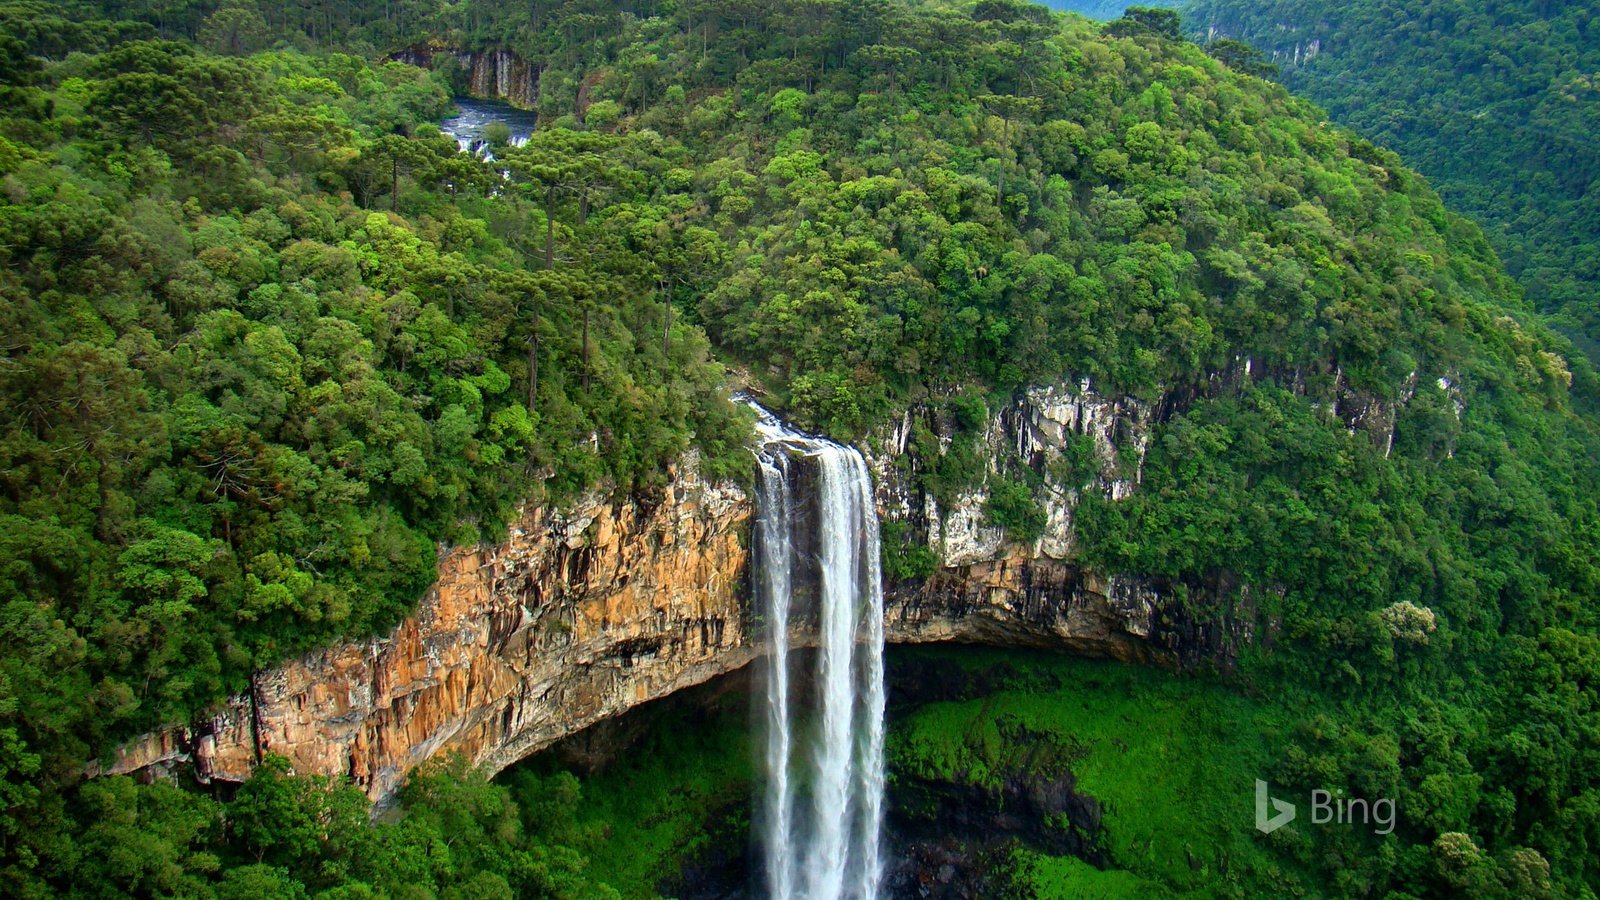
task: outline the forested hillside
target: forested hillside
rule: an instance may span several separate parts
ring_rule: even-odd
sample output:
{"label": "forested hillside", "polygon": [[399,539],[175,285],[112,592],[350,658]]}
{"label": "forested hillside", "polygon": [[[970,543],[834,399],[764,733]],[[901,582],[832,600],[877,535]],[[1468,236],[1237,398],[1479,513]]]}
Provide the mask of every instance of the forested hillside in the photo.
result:
{"label": "forested hillside", "polygon": [[[1266,845],[1277,863],[1215,874],[1227,891],[1289,883],[1356,894],[1579,893],[1600,887],[1600,657],[1595,374],[1532,316],[1482,236],[1393,154],[1326,122],[1314,107],[1183,42],[1175,18],[1145,10],[1106,26],[1005,0],[976,3],[361,3],[288,7],[223,4],[10,5],[0,67],[0,290],[5,296],[0,562],[0,771],[8,808],[0,832],[5,890],[25,896],[102,883],[109,892],[261,895],[362,884],[392,896],[411,884],[449,896],[589,895],[562,824],[577,799],[564,781],[525,787],[521,821],[506,789],[445,771],[418,778],[399,821],[362,829],[360,798],[267,768],[229,805],[167,785],[78,779],[82,763],[138,729],[195,713],[283,654],[392,624],[430,580],[435,543],[496,534],[522,498],[558,500],[595,484],[648,493],[683,450],[696,446],[713,473],[740,473],[745,429],[727,404],[720,360],[737,364],[796,421],[845,439],[871,434],[911,403],[1003,404],[1020,386],[1090,378],[1101,393],[1175,399],[1132,501],[1084,501],[1085,562],[1107,571],[1160,575],[1177,589],[1250,584],[1271,627],[1237,673],[1236,690],[1281,699],[1297,725],[1278,734],[1278,783],[1397,797],[1406,814],[1396,834],[1284,831]],[[453,76],[379,60],[421,39],[466,50],[509,48],[541,65],[537,134],[485,166],[438,135]],[[1394,407],[1392,442],[1343,421],[1323,400],[1340,392]],[[960,442],[926,478],[953,484],[986,476]],[[1028,506],[1039,474],[1022,471],[1014,506]]]}
{"label": "forested hillside", "polygon": [[[0,831],[11,894],[47,872],[68,879],[77,851],[56,843],[60,795],[86,761],[139,730],[186,719],[243,685],[251,669],[341,637],[378,633],[403,616],[434,578],[435,543],[497,536],[523,500],[558,501],[599,483],[648,492],[685,448],[698,445],[712,472],[743,472],[745,434],[698,328],[669,319],[653,261],[627,248],[628,234],[581,223],[564,193],[558,208],[495,193],[502,177],[430,124],[451,108],[446,80],[414,68],[328,52],[277,51],[242,59],[159,39],[148,25],[73,22],[29,4],[3,9],[0,147],[0,313],[7,342],[0,378],[5,413],[0,448],[1,717],[8,814]],[[620,209],[647,195],[652,151],[620,139],[594,151],[594,161],[638,173],[608,187],[608,203]],[[648,236],[667,212],[652,206],[633,231]],[[559,257],[543,257],[545,233],[560,235]]]}
{"label": "forested hillside", "polygon": [[1532,302],[1554,315],[1561,330],[1576,336],[1590,355],[1600,359],[1600,158],[1594,137],[1600,128],[1600,6],[1591,0],[1558,3],[1510,0],[1469,4],[1424,0],[1395,4],[1364,0],[1332,4],[1299,0],[1199,0],[1185,12],[1191,30],[1241,39],[1277,57],[1283,83],[1326,107],[1335,121],[1350,126],[1375,143],[1398,150],[1409,164],[1427,175],[1452,207],[1483,223],[1508,270],[1524,285]]}

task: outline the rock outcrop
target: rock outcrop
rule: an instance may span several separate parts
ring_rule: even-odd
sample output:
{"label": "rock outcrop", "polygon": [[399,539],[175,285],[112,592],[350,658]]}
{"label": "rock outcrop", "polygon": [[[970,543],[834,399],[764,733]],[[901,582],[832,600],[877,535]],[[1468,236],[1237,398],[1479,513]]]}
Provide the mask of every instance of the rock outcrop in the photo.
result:
{"label": "rock outcrop", "polygon": [[[1254,605],[1246,587],[1223,583],[1199,586],[1182,607],[1172,602],[1174,591],[1160,580],[1099,574],[1079,564],[1075,512],[1082,497],[1092,493],[1116,502],[1131,496],[1141,481],[1152,428],[1171,405],[1101,395],[1087,381],[1033,388],[990,416],[978,439],[985,470],[981,478],[945,504],[918,487],[915,475],[933,462],[925,456],[949,453],[955,430],[930,406],[910,409],[896,425],[877,437],[872,469],[884,520],[904,523],[912,543],[925,543],[941,564],[932,574],[887,586],[888,639],[903,643],[947,641],[1060,649],[1136,662],[1163,664],[1209,662],[1227,666],[1254,632]],[[1023,475],[1042,484],[1038,497],[1046,523],[1041,535],[1029,544],[1015,542],[988,515],[989,489],[995,479]]]}
{"label": "rock outcrop", "polygon": [[471,96],[483,99],[499,100],[522,109],[533,110],[537,107],[541,69],[510,50],[498,49],[473,52],[426,45],[419,45],[393,53],[389,59],[429,69],[443,59],[450,59],[461,69],[462,81],[459,87]]}
{"label": "rock outcrop", "polygon": [[[90,774],[192,772],[201,782],[241,782],[266,753],[284,755],[298,772],[350,777],[380,804],[390,802],[409,771],[436,754],[455,751],[493,772],[607,717],[747,665],[757,654],[747,588],[752,498],[737,485],[702,480],[689,458],[656,497],[589,497],[564,511],[530,506],[498,546],[453,549],[442,555],[438,582],[409,617],[384,638],[342,644],[257,674],[251,690],[205,720],[131,743]],[[1054,648],[1158,664],[1227,659],[1255,633],[1249,592],[1239,585],[1211,585],[1219,618],[1195,618],[1207,591],[1188,586],[1182,608],[1161,581],[1097,574],[1077,564],[1074,508],[1087,491],[1119,499],[1136,490],[1157,406],[1126,398],[1104,398],[1084,383],[1035,389],[990,415],[981,438],[992,477],[1026,466],[1042,478],[1047,526],[1040,539],[1021,545],[988,522],[984,484],[975,485],[947,508],[912,485],[928,444],[911,439],[914,427],[930,428],[943,449],[952,438],[930,409],[918,409],[868,443],[880,510],[943,560],[931,574],[887,586],[887,636],[893,642],[951,641]]]}
{"label": "rock outcrop", "polygon": [[456,550],[443,555],[438,582],[411,616],[384,638],[340,645],[258,674],[250,692],[203,722],[131,743],[96,773],[165,772],[189,764],[200,781],[243,781],[264,753],[282,754],[298,772],[349,776],[380,803],[390,800],[410,769],[442,751],[458,751],[494,772],[561,737],[644,702],[743,666],[754,657],[743,576],[750,502],[737,486],[703,482],[691,462],[681,466],[661,496],[618,500],[590,496],[566,512],[530,507],[500,546]]}
{"label": "rock outcrop", "polygon": [[[928,407],[909,409],[899,423],[878,438],[872,459],[879,504],[886,518],[909,522],[949,568],[996,560],[1010,553],[1060,560],[1075,556],[1076,532],[1072,513],[1084,491],[1096,491],[1117,500],[1129,496],[1141,479],[1155,407],[1132,398],[1099,396],[1087,380],[1077,384],[1032,388],[1007,407],[991,414],[981,435],[980,455],[985,461],[984,479],[1027,468],[1043,482],[1047,523],[1042,535],[1031,547],[1009,548],[1005,530],[991,523],[985,510],[989,497],[986,483],[976,483],[944,506],[931,494],[913,489],[914,474],[929,465],[932,448],[918,445],[913,436],[920,426],[937,439],[937,453],[944,454],[954,438],[951,425]],[[1074,470],[1065,471],[1059,463],[1074,451],[1082,456]]]}

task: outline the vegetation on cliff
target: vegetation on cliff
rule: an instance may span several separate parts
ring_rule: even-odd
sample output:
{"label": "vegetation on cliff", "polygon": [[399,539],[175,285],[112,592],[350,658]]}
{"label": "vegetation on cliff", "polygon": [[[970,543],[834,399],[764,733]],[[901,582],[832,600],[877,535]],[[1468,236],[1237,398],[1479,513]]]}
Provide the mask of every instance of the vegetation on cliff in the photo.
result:
{"label": "vegetation on cliff", "polygon": [[[75,812],[59,795],[89,760],[140,729],[192,718],[224,695],[244,689],[251,670],[341,637],[373,635],[395,624],[433,580],[435,543],[498,535],[519,502],[557,502],[597,483],[649,492],[691,445],[712,474],[743,472],[747,427],[725,397],[724,376],[697,327],[667,314],[653,268],[614,228],[580,222],[574,198],[534,205],[499,192],[500,173],[443,138],[431,123],[451,108],[443,77],[403,65],[287,48],[237,59],[158,39],[147,26],[55,20],[41,4],[1,9],[0,180],[0,329],[9,337],[1,364],[0,627],[7,648],[0,660],[0,758],[7,812],[0,830],[6,893],[38,891],[41,878],[67,884],[86,849],[65,836]],[[606,203],[620,210],[650,190],[645,180],[611,186]],[[542,256],[547,212],[559,219],[560,256],[549,266]],[[530,342],[541,368],[536,388],[529,380]]]}
{"label": "vegetation on cliff", "polygon": [[[1261,628],[1239,686],[1295,699],[1274,779],[1399,798],[1404,825],[1390,836],[1288,829],[1265,845],[1305,878],[1354,893],[1597,889],[1600,824],[1597,459],[1595,374],[1526,307],[1481,235],[1392,154],[1323,121],[1317,109],[1184,41],[1174,16],[1142,8],[1105,27],[1022,3],[590,3],[398,2],[269,7],[230,3],[98,4],[116,23],[26,2],[6,6],[0,50],[0,292],[5,293],[0,571],[0,791],[0,879],[15,894],[67,888],[91,861],[107,891],[235,893],[231,880],[273,876],[317,891],[353,881],[392,894],[392,871],[350,863],[340,841],[392,841],[429,860],[433,889],[554,891],[521,867],[568,856],[517,833],[503,799],[453,800],[471,776],[420,782],[397,830],[348,835],[350,796],[265,770],[227,810],[170,789],[112,780],[76,790],[78,766],[131,729],[191,715],[282,654],[392,624],[430,579],[434,541],[492,535],[522,497],[558,498],[601,481],[648,491],[685,448],[697,445],[714,471],[733,471],[744,431],[723,398],[713,345],[802,423],[846,437],[870,432],[907,404],[931,400],[968,425],[1023,384],[1092,378],[1098,390],[1164,402],[1142,483],[1130,501],[1083,500],[1083,552],[1098,568],[1162,577],[1178,598],[1224,597],[1189,615]],[[435,129],[451,74],[373,62],[379,53],[428,39],[471,50],[507,46],[540,63],[540,128],[526,147],[495,146],[495,167],[461,154]],[[933,494],[988,476],[970,441],[917,435]],[[989,512],[1020,539],[1038,535],[1037,472],[994,481]],[[473,840],[434,852],[427,822],[467,811]]]}

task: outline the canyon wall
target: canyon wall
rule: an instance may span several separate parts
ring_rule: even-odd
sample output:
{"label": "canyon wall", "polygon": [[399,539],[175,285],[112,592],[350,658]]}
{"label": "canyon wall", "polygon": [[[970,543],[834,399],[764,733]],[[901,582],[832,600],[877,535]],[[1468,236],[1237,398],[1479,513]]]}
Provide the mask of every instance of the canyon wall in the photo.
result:
{"label": "canyon wall", "polygon": [[706,483],[689,458],[675,471],[668,487],[658,496],[618,499],[590,496],[563,513],[536,506],[526,510],[499,546],[452,550],[441,558],[438,582],[410,616],[385,637],[339,645],[258,674],[251,690],[204,720],[132,743],[90,774],[190,772],[203,783],[243,781],[264,753],[285,755],[297,772],[350,777],[381,804],[390,801],[410,769],[441,752],[458,751],[495,772],[545,745],[607,717],[744,665],[753,658],[744,578],[750,501],[736,485]]}
{"label": "canyon wall", "polygon": [[[1173,587],[1158,579],[1099,573],[1080,564],[1075,511],[1082,498],[1091,493],[1117,502],[1132,495],[1141,481],[1152,429],[1180,400],[1170,396],[1152,404],[1128,396],[1103,397],[1087,381],[1032,388],[989,416],[976,449],[986,468],[981,478],[943,502],[918,486],[917,474],[934,462],[928,456],[948,454],[959,430],[932,406],[912,407],[894,426],[873,437],[872,459],[880,509],[885,521],[903,523],[907,544],[927,546],[941,563],[930,574],[887,585],[889,640],[905,643],[948,641],[1057,649],[1143,663],[1230,666],[1240,648],[1254,638],[1256,603],[1249,586],[1226,581],[1185,587],[1186,603],[1175,603]],[[992,522],[987,509],[995,479],[1036,479],[1045,526],[1038,539],[1021,544]]]}
{"label": "canyon wall", "polygon": [[[242,781],[265,753],[284,755],[298,772],[350,777],[381,805],[392,801],[407,772],[438,753],[457,751],[493,772],[605,718],[749,664],[757,656],[747,583],[752,498],[737,484],[706,482],[690,457],[677,467],[664,490],[651,496],[586,498],[564,511],[530,506],[500,544],[442,553],[438,581],[413,614],[385,637],[339,645],[257,674],[252,689],[206,719],[129,744],[89,774],[188,772],[204,783]],[[1155,402],[1099,395],[1087,381],[1036,388],[986,415],[977,450],[987,468],[975,485],[942,502],[919,488],[918,474],[961,437],[936,404],[916,407],[865,442],[881,515],[903,542],[929,548],[930,570],[886,585],[886,635],[894,643],[949,641],[1052,648],[1161,665],[1228,665],[1245,643],[1272,638],[1256,620],[1257,587],[1227,581],[1178,587],[1152,578],[1102,575],[1078,565],[1075,508],[1088,492],[1119,501],[1138,490],[1153,427],[1192,397],[1166,396]],[[1335,371],[1313,375],[1287,373],[1279,380],[1326,399],[1325,409],[1385,447],[1391,440],[1397,402],[1359,396]],[[1021,544],[988,520],[988,485],[1028,469],[1036,480],[1047,525],[1038,539]],[[1243,359],[1212,388],[1226,391],[1251,374]]]}
{"label": "canyon wall", "polygon": [[521,109],[534,110],[538,104],[540,68],[508,50],[465,51],[427,45],[420,45],[396,52],[390,56],[392,60],[429,69],[444,59],[451,59],[461,71],[461,82],[457,87],[473,97],[502,101]]}
{"label": "canyon wall", "polygon": [[[1314,59],[1323,52],[1323,38],[1312,35],[1324,30],[1324,26],[1312,28],[1279,22],[1276,27],[1277,39],[1269,44],[1259,45],[1258,49],[1265,53],[1272,63],[1284,68],[1297,67]],[[1245,29],[1237,22],[1225,23],[1212,22],[1205,26],[1205,39],[1207,43],[1222,38],[1235,38],[1245,33]]]}

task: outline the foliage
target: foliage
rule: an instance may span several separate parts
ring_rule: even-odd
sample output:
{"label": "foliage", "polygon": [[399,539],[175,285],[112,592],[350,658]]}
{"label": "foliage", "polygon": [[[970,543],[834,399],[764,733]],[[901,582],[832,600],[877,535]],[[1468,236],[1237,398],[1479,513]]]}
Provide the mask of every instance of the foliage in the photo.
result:
{"label": "foliage", "polygon": [[918,540],[904,522],[884,521],[881,525],[882,571],[886,584],[929,577],[937,570],[939,559],[927,544]]}
{"label": "foliage", "polygon": [[[105,895],[220,897],[435,897],[448,898],[537,897],[606,900],[617,893],[586,875],[584,856],[543,829],[522,827],[520,806],[508,788],[488,782],[457,757],[440,758],[412,775],[403,792],[401,807],[369,825],[367,797],[358,789],[319,778],[293,776],[282,757],[268,757],[230,804],[162,782],[143,786],[126,777],[103,778],[86,786],[79,796],[90,828],[80,837],[81,865],[74,873],[79,893]],[[541,791],[524,790],[548,822],[572,818],[583,801],[575,783]]]}
{"label": "foliage", "polygon": [[976,786],[992,792],[1019,778],[1070,784],[1073,792],[1097,804],[1100,829],[1087,835],[1107,861],[1100,878],[1066,861],[1022,849],[1012,861],[1021,897],[1122,896],[1135,885],[1142,894],[1252,895],[1304,877],[1299,867],[1281,867],[1268,847],[1255,842],[1250,808],[1254,780],[1263,773],[1274,727],[1293,713],[1289,708],[1246,697],[1214,679],[1178,677],[1156,669],[1017,650],[897,649],[897,659],[953,669],[941,682],[960,683],[959,671],[970,671],[985,688],[948,700],[915,707],[893,721],[887,748],[894,782],[914,778]]}
{"label": "foliage", "polygon": [[[0,211],[0,320],[10,340],[0,363],[0,524],[0,635],[0,767],[8,809],[1,874],[9,893],[72,875],[59,800],[88,760],[139,730],[189,719],[246,684],[250,671],[341,637],[381,633],[403,616],[434,578],[436,546],[500,535],[523,501],[557,503],[597,484],[622,492],[658,488],[670,464],[695,447],[710,475],[743,474],[748,426],[724,396],[722,371],[693,323],[670,318],[654,264],[627,243],[668,227],[631,163],[652,153],[649,138],[620,137],[595,150],[586,193],[536,207],[503,195],[500,176],[427,124],[450,108],[439,78],[411,67],[282,50],[241,58],[212,55],[183,42],[122,39],[134,30],[83,25],[104,52],[15,67],[0,129],[7,162]],[[272,866],[292,868],[305,849],[268,841],[255,848]],[[524,239],[549,230],[560,269],[538,272],[546,250]],[[41,49],[60,39],[47,16],[23,33]],[[538,390],[529,379],[529,333],[537,334]]]}
{"label": "foliage", "polygon": [[[500,778],[520,805],[526,828],[577,849],[588,859],[587,876],[612,886],[624,897],[644,899],[673,894],[677,874],[688,864],[720,856],[742,860],[749,838],[749,818],[756,756],[751,743],[749,693],[717,686],[684,694],[628,713],[631,723],[645,737],[623,747],[598,771],[575,772],[559,762],[559,753],[547,753],[518,765]],[[552,815],[543,799],[554,786],[583,797]]]}
{"label": "foliage", "polygon": [[1043,534],[1047,523],[1046,512],[1035,499],[1027,484],[995,475],[988,483],[989,497],[986,507],[986,513],[992,523],[1006,530],[1008,535],[1013,541],[1024,543],[1032,542]]}
{"label": "foliage", "polygon": [[[1320,110],[1249,74],[1263,62],[1236,47],[1187,44],[1170,12],[1143,6],[1105,27],[1020,2],[789,4],[391,1],[325,5],[175,2],[0,9],[0,289],[3,324],[0,528],[0,785],[8,804],[0,846],[6,890],[29,895],[71,883],[84,856],[149,831],[148,854],[101,853],[123,891],[183,893],[195,882],[290,893],[412,877],[443,892],[577,894],[586,889],[572,839],[549,840],[465,773],[418,785],[400,832],[360,828],[340,787],[265,769],[231,818],[197,799],[77,785],[81,764],[136,729],[193,716],[274,658],[393,624],[431,579],[436,545],[497,534],[525,498],[554,502],[596,484],[649,491],[690,447],[713,475],[748,470],[746,425],[726,402],[715,352],[739,365],[802,425],[854,438],[924,401],[957,428],[913,433],[920,486],[946,506],[991,470],[976,429],[1023,385],[1089,378],[1100,393],[1146,399],[1163,410],[1138,489],[1116,502],[1088,491],[1077,513],[1086,565],[1164,580],[1201,628],[1252,619],[1262,640],[1240,664],[1243,687],[1292,700],[1276,781],[1399,793],[1405,826],[1382,845],[1320,833],[1226,850],[1360,895],[1502,889],[1597,891],[1596,714],[1597,378],[1524,303],[1485,239],[1392,154],[1324,121]],[[422,41],[473,50],[506,47],[542,64],[536,136],[489,168],[428,125],[447,109],[450,75],[369,60]],[[1150,783],[1121,779],[1105,765],[1096,776],[1121,809],[1126,858],[1163,846],[1157,879],[1196,884],[1183,852],[1135,808]],[[995,475],[990,513],[1020,537],[1039,533],[1031,470]],[[1142,756],[1169,761],[1183,729],[1226,742],[1171,706],[1137,738]],[[1560,83],[1587,129],[1588,85],[1561,61],[1504,56],[1538,84]],[[1046,725],[1073,711],[1057,693],[1005,701]],[[356,847],[379,839],[406,849],[369,873]],[[1583,145],[1552,157],[1562,180],[1592,172]],[[570,784],[552,780],[521,799],[570,809]],[[1203,786],[1182,784],[1206,820],[1226,814]],[[1058,467],[1082,486],[1090,458],[1077,444]],[[1557,97],[1541,95],[1535,124],[1557,127]],[[929,560],[889,554],[891,572],[917,574]],[[677,846],[678,832],[640,837],[642,847]],[[1192,846],[1217,846],[1217,835],[1182,829]],[[440,832],[462,832],[466,846],[435,848]],[[1473,21],[1460,4],[1427,21]]]}
{"label": "foliage", "polygon": [[1009,889],[1014,896],[1031,900],[1052,900],[1056,898],[1090,898],[1094,900],[1135,899],[1162,896],[1166,893],[1154,884],[1126,870],[1116,869],[1100,869],[1073,856],[1054,857],[1019,848],[1013,851],[1010,858]]}
{"label": "foliage", "polygon": [[863,433],[901,405],[966,385],[1003,394],[1025,382],[1089,375],[1103,390],[1146,394],[1198,382],[1244,355],[1275,371],[1333,362],[1371,388],[1386,380],[1381,357],[1391,341],[1413,356],[1456,356],[1441,336],[1456,328],[1456,305],[1522,312],[1477,232],[1449,216],[1422,182],[1369,145],[1320,122],[1314,109],[1252,79],[1236,77],[1197,47],[1178,40],[1170,11],[1141,7],[1107,31],[1021,3],[994,2],[967,10],[882,4],[857,9],[749,10],[716,4],[587,12],[535,3],[485,19],[476,3],[438,12],[437,29],[472,47],[511,46],[543,62],[539,110],[548,122],[575,125],[586,108],[605,101],[606,130],[657,138],[683,254],[662,270],[693,317],[803,425],[845,435]]}
{"label": "foliage", "polygon": [[1600,164],[1593,138],[1600,126],[1600,13],[1592,3],[1508,2],[1462,4],[1439,0],[1413,0],[1399,5],[1366,0],[1332,5],[1304,0],[1199,0],[1186,14],[1197,31],[1221,33],[1264,49],[1282,66],[1282,82],[1325,106],[1331,116],[1378,144],[1398,150],[1408,163],[1427,175],[1452,206],[1482,222],[1495,249],[1534,302],[1593,359],[1600,361],[1600,224],[1593,181]]}
{"label": "foliage", "polygon": [[[1218,571],[1258,587],[1257,616],[1278,623],[1277,647],[1247,665],[1246,680],[1262,691],[1294,698],[1304,715],[1279,758],[1275,783],[1395,799],[1401,812],[1400,844],[1381,854],[1335,830],[1281,848],[1307,865],[1321,864],[1345,893],[1450,890],[1429,867],[1430,848],[1447,833],[1463,833],[1486,849],[1482,875],[1495,885],[1512,876],[1512,857],[1535,856],[1573,893],[1595,883],[1586,798],[1600,780],[1600,757],[1566,736],[1589,733],[1600,723],[1600,695],[1589,673],[1597,663],[1593,598],[1600,576],[1592,551],[1595,522],[1592,466],[1600,451],[1592,432],[1522,430],[1505,423],[1537,421],[1531,399],[1514,393],[1481,394],[1455,418],[1443,388],[1425,387],[1399,417],[1391,456],[1364,435],[1328,428],[1321,413],[1286,391],[1265,387],[1197,404],[1168,424],[1150,452],[1141,489],[1117,504],[1090,499],[1079,511],[1086,554],[1105,568],[1165,576],[1195,597],[1216,596]],[[1191,613],[1204,619],[1231,613],[1200,605]]]}

